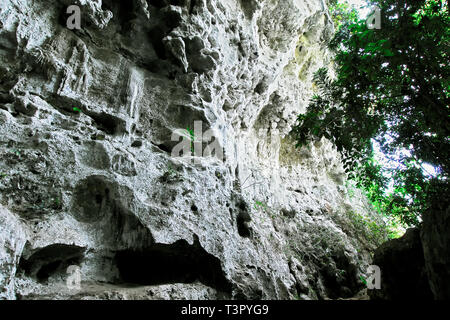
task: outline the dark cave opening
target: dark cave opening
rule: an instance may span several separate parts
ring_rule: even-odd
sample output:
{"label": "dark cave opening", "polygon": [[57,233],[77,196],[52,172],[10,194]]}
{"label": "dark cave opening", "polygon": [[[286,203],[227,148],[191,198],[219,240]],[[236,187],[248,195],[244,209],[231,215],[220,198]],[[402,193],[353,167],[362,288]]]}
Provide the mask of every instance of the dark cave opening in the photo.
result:
{"label": "dark cave opening", "polygon": [[154,48],[155,52],[159,59],[163,60],[167,60],[165,45],[164,47],[163,39],[166,35],[167,31],[163,30],[161,27],[157,26],[155,27],[149,31],[149,37],[151,41]]}
{"label": "dark cave opening", "polygon": [[169,155],[172,151],[172,147],[163,143],[159,144],[156,146],[163,151],[169,153]]}
{"label": "dark cave opening", "polygon": [[99,130],[101,130],[110,135],[120,134],[126,132],[126,126],[125,121],[117,117],[103,112],[101,113],[96,113],[86,112],[95,122]]}
{"label": "dark cave opening", "polygon": [[120,280],[125,283],[141,285],[155,285],[179,283],[191,283],[198,281],[221,292],[231,293],[231,285],[225,276],[219,259],[208,253],[197,242],[191,245],[184,240],[180,240],[172,244],[155,244],[148,248],[139,250],[132,250],[130,249],[118,251],[115,257],[120,276]]}
{"label": "dark cave opening", "polygon": [[58,273],[63,274],[65,273],[67,266],[80,264],[84,257],[85,248],[74,245],[60,244],[53,244],[38,250],[27,259],[22,257],[19,264],[18,272],[23,272],[27,275],[34,277],[40,282],[44,282],[50,277]]}
{"label": "dark cave opening", "polygon": [[119,32],[126,35],[133,31],[132,25],[132,21],[134,21],[137,17],[136,11],[137,11],[136,5],[135,1],[123,1],[103,0],[102,5],[102,9],[111,11],[113,14],[113,20],[117,20],[117,25],[120,26]]}
{"label": "dark cave opening", "polygon": [[63,262],[62,260],[56,260],[58,261],[51,262],[41,267],[36,274],[36,278],[40,281],[44,281],[50,277],[51,275],[55,273],[60,269]]}
{"label": "dark cave opening", "polygon": [[237,204],[238,213],[237,220],[236,218],[238,232],[241,237],[251,237],[251,229],[248,224],[251,220],[251,217],[249,213],[249,209],[247,203],[241,199]]}
{"label": "dark cave opening", "polygon": [[345,298],[349,298],[357,294],[362,289],[361,285],[357,280],[358,269],[356,265],[351,262],[348,256],[346,256],[344,250],[335,250],[330,256],[328,262],[322,262],[319,272],[325,285],[328,297],[332,299]]}
{"label": "dark cave opening", "polygon": [[189,0],[171,0],[170,3],[175,6],[187,6],[187,5],[189,2]]}
{"label": "dark cave opening", "polygon": [[189,8],[189,14],[191,14],[192,16],[195,7],[196,5],[196,1],[198,0],[191,0]]}
{"label": "dark cave opening", "polygon": [[237,219],[237,224],[238,232],[241,237],[249,237],[251,236],[251,232],[249,226],[248,228],[247,222],[242,216],[238,216]]}
{"label": "dark cave opening", "polygon": [[168,2],[167,0],[147,0],[148,3],[153,6],[160,9],[170,4]]}

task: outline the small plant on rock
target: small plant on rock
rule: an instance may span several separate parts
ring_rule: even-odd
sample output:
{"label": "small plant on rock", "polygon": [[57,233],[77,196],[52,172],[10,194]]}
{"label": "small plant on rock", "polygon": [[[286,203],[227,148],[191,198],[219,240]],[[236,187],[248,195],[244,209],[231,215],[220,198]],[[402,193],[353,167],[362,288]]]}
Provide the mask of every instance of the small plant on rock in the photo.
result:
{"label": "small plant on rock", "polygon": [[193,130],[188,127],[185,129],[189,132],[191,143],[191,152],[194,152],[194,147],[195,135]]}
{"label": "small plant on rock", "polygon": [[167,170],[159,179],[160,182],[165,183],[172,183],[182,181],[183,179],[180,173],[172,168],[172,167],[169,163]]}

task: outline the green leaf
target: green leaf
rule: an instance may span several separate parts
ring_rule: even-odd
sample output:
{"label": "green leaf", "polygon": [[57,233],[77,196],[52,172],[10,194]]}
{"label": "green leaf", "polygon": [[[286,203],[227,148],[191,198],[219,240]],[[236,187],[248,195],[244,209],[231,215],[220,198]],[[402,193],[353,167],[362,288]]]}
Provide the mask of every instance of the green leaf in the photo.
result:
{"label": "green leaf", "polygon": [[389,49],[385,49],[384,51],[383,49],[383,55],[385,56],[390,56],[388,57],[393,56],[394,56],[394,53]]}

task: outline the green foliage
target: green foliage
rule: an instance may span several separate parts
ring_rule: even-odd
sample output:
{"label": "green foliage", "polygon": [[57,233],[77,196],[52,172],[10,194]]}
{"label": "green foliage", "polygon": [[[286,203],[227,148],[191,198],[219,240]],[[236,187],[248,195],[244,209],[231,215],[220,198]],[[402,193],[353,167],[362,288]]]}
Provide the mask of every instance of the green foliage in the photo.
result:
{"label": "green foliage", "polygon": [[19,157],[21,156],[20,150],[16,149],[12,149],[9,151]]}
{"label": "green foliage", "polygon": [[169,162],[167,169],[161,177],[159,177],[159,181],[163,183],[172,183],[184,181],[182,176],[177,170],[173,169],[170,163]]}
{"label": "green foliage", "polygon": [[348,180],[346,183],[346,187],[348,194],[349,198],[352,199],[354,197],[355,191],[353,187],[349,185],[348,184]]}
{"label": "green foliage", "polygon": [[176,175],[177,174],[177,170],[176,172],[172,167],[170,163],[169,163],[167,167],[167,172],[172,175]]}
{"label": "green foliage", "polygon": [[191,144],[191,152],[194,152],[194,147],[195,135],[193,130],[188,127],[186,129],[188,132],[190,136]]}
{"label": "green foliage", "polygon": [[223,174],[218,171],[217,172],[216,170],[215,175],[218,179],[223,179]]}
{"label": "green foliage", "polygon": [[[261,201],[255,201],[254,208],[255,210],[262,211],[269,215],[272,219],[275,219],[275,211],[268,207],[266,203]],[[263,222],[266,220],[263,218],[261,218],[261,222]]]}
{"label": "green foliage", "polygon": [[[434,0],[411,1],[401,0],[379,0],[371,2],[381,8],[381,29],[368,29],[365,21],[356,19],[351,12],[337,15],[346,18],[345,22],[338,23],[338,30],[330,43],[330,48],[334,50],[337,75],[336,79],[329,79],[327,69],[319,69],[314,79],[319,91],[312,99],[306,113],[299,116],[298,123],[293,132],[300,148],[312,139],[327,138],[333,141],[343,156],[345,169],[360,188],[364,189],[374,205],[381,213],[396,216],[406,225],[417,225],[420,221],[420,216],[430,208],[430,204],[442,197],[447,197],[450,148],[450,122],[449,107],[450,73],[449,60],[450,18],[446,2]],[[380,164],[375,161],[374,142],[379,145],[384,155],[397,165]],[[438,174],[433,176],[426,173],[424,169],[425,162],[437,169]],[[335,10],[347,10],[342,6]]]}
{"label": "green foliage", "polygon": [[262,210],[268,210],[267,205],[264,203],[260,201],[255,201],[254,209],[255,207],[255,209],[262,208],[264,209]]}
{"label": "green foliage", "polygon": [[335,3],[330,4],[329,9],[330,7],[330,14],[336,28],[339,28],[347,22],[348,23],[349,21],[356,22],[358,18],[358,15],[356,10],[350,7],[350,5],[346,2],[341,3],[337,1],[333,2]]}
{"label": "green foliage", "polygon": [[362,236],[366,239],[371,241],[374,243],[381,243],[392,237],[388,235],[391,233],[388,228],[383,224],[381,224],[377,221],[367,216],[364,216],[356,212],[350,211],[347,214],[348,218],[352,221],[352,225],[356,228],[358,235]]}
{"label": "green foliage", "polygon": [[58,196],[50,195],[50,194],[46,196],[44,195],[38,198],[38,202],[37,200],[36,203],[30,204],[27,205],[27,209],[35,213],[36,214],[44,214],[49,212],[53,210],[61,210],[63,206],[62,202]]}

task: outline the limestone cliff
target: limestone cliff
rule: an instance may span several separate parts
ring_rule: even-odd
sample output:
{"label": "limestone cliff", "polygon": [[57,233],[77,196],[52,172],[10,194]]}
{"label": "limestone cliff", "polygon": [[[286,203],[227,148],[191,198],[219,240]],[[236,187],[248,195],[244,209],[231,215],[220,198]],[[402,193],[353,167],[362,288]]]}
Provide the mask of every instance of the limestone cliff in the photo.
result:
{"label": "limestone cliff", "polygon": [[[338,153],[326,139],[297,150],[289,134],[298,114],[303,113],[314,90],[312,75],[320,67],[332,63],[325,46],[334,31],[323,0],[1,0],[0,7],[0,298],[105,299],[213,299],[217,298],[274,299],[333,299],[351,297],[365,287],[360,279],[370,262],[370,254],[382,239],[373,237],[364,224],[354,223],[366,219],[375,219],[366,200],[357,193],[350,197],[345,186],[346,177]],[[67,7],[73,3],[81,9],[81,29],[67,28]],[[82,287],[74,289],[66,285],[68,266],[79,266]],[[182,139],[191,139],[181,156],[173,153]]]}

